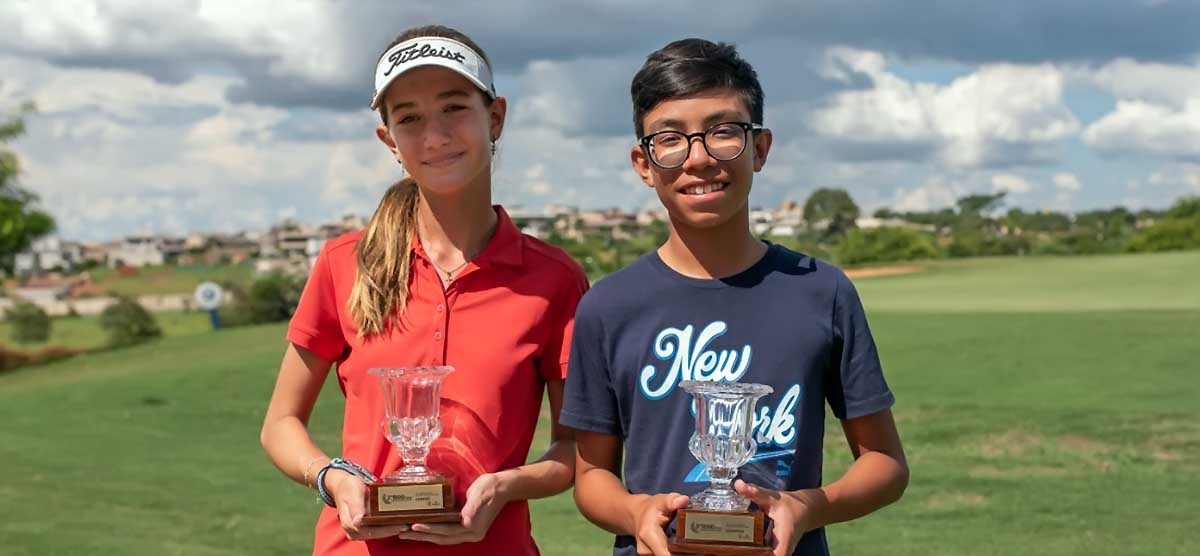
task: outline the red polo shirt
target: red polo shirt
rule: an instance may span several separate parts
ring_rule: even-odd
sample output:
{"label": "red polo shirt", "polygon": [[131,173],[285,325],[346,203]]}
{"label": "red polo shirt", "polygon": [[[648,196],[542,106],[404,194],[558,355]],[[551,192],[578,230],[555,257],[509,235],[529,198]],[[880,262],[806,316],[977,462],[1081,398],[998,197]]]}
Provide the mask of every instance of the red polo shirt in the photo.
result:
{"label": "red polo shirt", "polygon": [[[346,399],[341,454],[382,477],[403,465],[394,447],[385,438],[380,425],[384,412],[378,379],[366,373],[372,367],[451,365],[457,370],[444,379],[441,408],[442,434],[432,445],[428,464],[452,479],[456,499],[461,505],[466,489],[478,475],[524,465],[538,418],[546,380],[564,380],[576,304],[587,288],[586,276],[579,265],[560,249],[520,233],[502,208],[497,207],[498,227],[484,250],[463,269],[445,289],[419,242],[414,241],[409,301],[398,326],[375,338],[360,339],[346,306],[356,273],[356,243],[362,232],[349,233],[327,242],[312,270],[287,334],[287,340],[337,364],[337,377]],[[465,555],[469,554],[530,555],[539,553],[531,536],[527,502],[510,502],[497,516],[483,542],[449,546],[384,539],[363,542],[346,540],[335,509],[325,508],[316,525],[314,555]]]}

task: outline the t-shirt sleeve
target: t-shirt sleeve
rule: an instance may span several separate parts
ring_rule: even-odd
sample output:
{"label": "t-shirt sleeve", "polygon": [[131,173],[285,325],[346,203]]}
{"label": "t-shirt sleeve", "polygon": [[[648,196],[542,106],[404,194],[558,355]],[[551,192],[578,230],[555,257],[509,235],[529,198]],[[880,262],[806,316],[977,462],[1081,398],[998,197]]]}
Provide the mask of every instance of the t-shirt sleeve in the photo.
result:
{"label": "t-shirt sleeve", "polygon": [[611,379],[611,373],[603,348],[606,340],[600,319],[585,298],[576,315],[574,332],[570,350],[569,369],[565,386],[564,402],[559,423],[577,429],[608,434],[619,435],[621,431],[616,399]]}
{"label": "t-shirt sleeve", "polygon": [[538,358],[538,370],[544,381],[564,380],[567,375],[570,350],[575,320],[575,314],[579,301],[588,288],[587,278],[581,269],[573,269],[569,282],[548,310],[552,316],[550,323],[550,332]]}
{"label": "t-shirt sleeve", "polygon": [[311,270],[297,308],[290,321],[287,333],[287,340],[312,352],[323,359],[333,362],[339,359],[347,346],[340,322],[337,297],[335,291],[330,266],[330,256],[328,248],[321,251]]}
{"label": "t-shirt sleeve", "polygon": [[826,394],[833,413],[840,419],[850,419],[872,414],[891,407],[894,403],[894,397],[884,378],[875,343],[869,327],[861,301],[853,284],[846,276],[840,274],[837,284],[832,315],[833,342],[826,380]]}

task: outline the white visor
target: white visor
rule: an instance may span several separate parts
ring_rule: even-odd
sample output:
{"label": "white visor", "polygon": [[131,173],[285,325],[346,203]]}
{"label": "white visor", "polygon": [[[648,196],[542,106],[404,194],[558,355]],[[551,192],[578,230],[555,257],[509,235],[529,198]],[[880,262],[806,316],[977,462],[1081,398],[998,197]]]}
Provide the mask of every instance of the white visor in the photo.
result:
{"label": "white visor", "polygon": [[460,74],[469,80],[491,98],[496,97],[490,68],[486,62],[468,46],[448,38],[434,37],[419,37],[398,44],[390,49],[380,58],[375,73],[375,92],[370,105],[372,109],[378,109],[387,87],[402,74],[416,67],[431,65],[444,67]]}

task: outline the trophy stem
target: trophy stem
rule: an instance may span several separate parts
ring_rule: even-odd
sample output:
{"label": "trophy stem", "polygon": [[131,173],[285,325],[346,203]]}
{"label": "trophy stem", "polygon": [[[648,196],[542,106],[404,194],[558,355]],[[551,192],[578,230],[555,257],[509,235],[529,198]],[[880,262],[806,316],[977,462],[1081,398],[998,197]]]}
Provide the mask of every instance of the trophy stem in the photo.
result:
{"label": "trophy stem", "polygon": [[400,457],[404,463],[403,467],[387,477],[388,480],[404,482],[422,482],[441,478],[441,474],[431,471],[425,464],[429,453],[429,446],[397,446]]}
{"label": "trophy stem", "polygon": [[732,487],[732,481],[736,474],[736,468],[722,467],[707,467],[710,478],[710,486],[700,493],[692,497],[689,503],[689,508],[723,511],[745,511],[749,506],[749,501],[736,492]]}

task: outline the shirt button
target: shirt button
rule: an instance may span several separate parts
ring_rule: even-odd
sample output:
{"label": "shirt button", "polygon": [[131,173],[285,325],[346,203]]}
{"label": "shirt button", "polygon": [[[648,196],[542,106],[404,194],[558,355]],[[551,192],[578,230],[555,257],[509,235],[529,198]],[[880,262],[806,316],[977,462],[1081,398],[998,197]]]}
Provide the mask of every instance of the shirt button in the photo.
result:
{"label": "shirt button", "polygon": [[445,305],[443,304],[439,304],[436,308],[437,312],[443,312],[445,309]]}
{"label": "shirt button", "polygon": [[435,340],[439,340],[442,338],[442,334],[440,331],[436,331],[434,334],[434,338]]}

